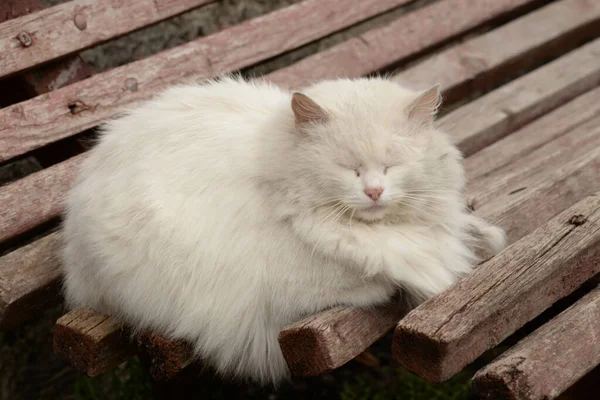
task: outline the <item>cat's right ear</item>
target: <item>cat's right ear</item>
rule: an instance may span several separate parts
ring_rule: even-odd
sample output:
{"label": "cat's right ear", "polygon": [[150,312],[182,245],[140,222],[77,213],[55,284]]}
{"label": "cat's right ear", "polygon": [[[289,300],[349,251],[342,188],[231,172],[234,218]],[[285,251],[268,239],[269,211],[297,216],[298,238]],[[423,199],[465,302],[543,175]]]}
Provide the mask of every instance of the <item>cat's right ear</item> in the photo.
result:
{"label": "cat's right ear", "polygon": [[303,126],[303,125],[325,123],[328,119],[328,115],[325,110],[309,97],[299,92],[294,92],[292,96],[291,107],[295,117],[296,125]]}

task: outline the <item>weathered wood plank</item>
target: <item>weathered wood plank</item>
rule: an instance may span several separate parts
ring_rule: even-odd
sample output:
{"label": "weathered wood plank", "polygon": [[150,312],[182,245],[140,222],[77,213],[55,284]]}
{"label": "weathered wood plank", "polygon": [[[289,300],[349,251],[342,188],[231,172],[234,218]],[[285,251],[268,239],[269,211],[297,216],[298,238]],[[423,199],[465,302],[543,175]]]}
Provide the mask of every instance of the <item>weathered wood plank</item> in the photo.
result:
{"label": "weathered wood plank", "polygon": [[[541,168],[535,173],[529,173],[526,166],[522,176],[516,176],[484,201],[477,200],[484,197],[484,193],[479,194],[469,189],[469,193],[475,200],[476,213],[501,226],[505,229],[510,243],[517,238],[530,231],[530,226],[537,227],[582,198],[600,189],[600,145],[598,141],[598,130],[600,119],[590,120],[588,125],[579,129],[575,129],[567,139],[576,140],[576,136],[594,135],[596,141],[590,141],[590,149],[572,149],[568,147],[563,148],[560,157],[554,158],[555,163],[546,159],[545,169]],[[490,178],[488,190],[496,184],[494,179]],[[519,219],[512,217],[513,214],[520,215]],[[568,156],[573,153],[573,157]]]}
{"label": "weathered wood plank", "polygon": [[[441,118],[439,124],[441,128],[451,133],[463,153],[467,157],[483,149],[487,159],[490,148],[484,148],[539,116],[574,98],[600,83],[600,39],[597,39],[495,90]],[[577,112],[587,112],[587,107],[583,107]]]}
{"label": "weathered wood plank", "polygon": [[[464,163],[467,175],[467,180],[472,188],[477,180],[484,180],[494,172],[515,162],[540,147],[567,133],[571,130],[591,120],[600,116],[600,88],[596,88],[578,97],[566,104],[534,121],[500,141],[488,146],[467,158]],[[484,125],[480,130],[474,131],[474,135],[485,134],[486,131],[498,129],[495,125],[497,120],[493,117],[489,124]],[[480,120],[480,116],[494,114],[493,109],[489,109],[489,114],[485,111],[472,117],[477,121]],[[498,131],[501,137],[508,133],[503,129]],[[462,114],[462,108],[449,115],[457,112]],[[497,157],[498,153],[502,153],[503,157]],[[512,128],[510,121],[505,122]],[[464,141],[460,141],[461,148]],[[499,124],[504,125],[505,121]]]}
{"label": "weathered wood plank", "polygon": [[57,322],[54,329],[54,351],[80,372],[93,377],[115,367],[135,353],[135,345],[129,341],[129,334],[118,325],[114,319],[105,314],[101,314],[87,308],[77,308],[61,317]]}
{"label": "weathered wood plank", "polygon": [[138,353],[144,357],[148,362],[150,374],[155,381],[166,381],[171,379],[186,366],[190,364],[193,359],[191,349],[185,342],[169,340],[162,335],[143,333],[137,334],[133,341],[128,329],[124,327],[113,317],[87,308],[79,307],[62,316],[56,323],[54,330],[54,352],[82,373],[94,377],[112,369]]}
{"label": "weathered wood plank", "polygon": [[74,0],[8,21],[0,24],[0,77],[10,75],[40,64],[77,52],[184,12],[193,8],[213,2],[215,0],[123,0],[118,2],[103,0]]}
{"label": "weathered wood plank", "polygon": [[[292,65],[269,74],[268,79],[277,84],[292,88],[298,88],[311,82],[340,77],[357,77],[381,70],[408,57],[424,51],[432,46],[448,40],[482,24],[496,19],[525,7],[534,5],[537,1],[501,1],[487,0],[474,2],[467,0],[445,0],[407,14],[381,28],[371,30],[355,38],[350,39],[336,46],[308,57]],[[429,83],[430,77],[418,83]]]}
{"label": "weathered wood plank", "polygon": [[[533,64],[561,48],[556,42],[566,43],[585,37],[595,37],[594,25],[600,20],[600,7],[592,0],[557,2],[526,15],[499,28],[442,52],[396,75],[399,81],[413,85],[430,85],[433,79],[441,84],[447,98],[453,101],[475,89],[490,80],[496,81],[508,73]],[[356,77],[374,72],[398,63],[436,43],[430,40],[441,30],[446,29],[450,36],[458,33],[445,26],[446,13],[456,19],[455,25],[461,19],[454,16],[455,8],[461,11],[464,18],[478,12],[471,7],[497,7],[499,2],[494,2],[487,5],[483,2],[464,2],[446,10],[448,1],[443,1],[398,19],[398,22],[373,31],[307,58],[293,65],[268,75],[269,80],[288,87],[296,88],[321,79],[341,77]],[[507,37],[515,37],[519,40],[506,40]],[[422,21],[437,21],[430,25]],[[504,12],[512,11],[505,7]],[[436,16],[430,19],[427,15]]]}
{"label": "weathered wood plank", "polygon": [[102,121],[117,114],[125,106],[131,106],[153,95],[159,90],[183,80],[210,77],[250,65],[298,47],[324,36],[412,0],[307,0],[231,27],[224,30],[152,56],[96,75],[86,80],[0,110],[0,162],[92,127]]}
{"label": "weathered wood plank", "polygon": [[401,320],[395,330],[393,346],[394,358],[415,373],[431,381],[443,381],[448,379],[485,351],[499,343],[523,325],[538,315],[557,300],[570,293],[586,280],[600,271],[600,194],[596,193],[576,204],[478,268],[447,291],[424,303]]}
{"label": "weathered wood plank", "polygon": [[473,379],[474,390],[481,399],[498,400],[508,399],[539,400],[551,400],[557,397],[600,363],[600,342],[597,335],[600,330],[600,288],[596,288],[582,299],[547,323],[477,373]]}
{"label": "weathered wood plank", "polygon": [[531,13],[504,25],[486,34],[476,37],[450,49],[433,56],[397,75],[399,82],[429,82],[434,78],[444,89],[446,105],[460,98],[495,85],[507,71],[514,72],[528,68],[554,54],[572,43],[579,43],[586,38],[593,39],[598,35],[598,28],[600,21],[600,3],[595,0],[562,0],[550,4]]}
{"label": "weathered wood plank", "polygon": [[60,298],[58,294],[59,284],[58,234],[54,233],[23,247],[0,258],[0,329],[9,329],[15,327],[45,309],[59,302]]}
{"label": "weathered wood plank", "polygon": [[[68,361],[74,363],[79,371],[90,376],[96,376],[113,368],[134,355],[132,351],[122,351],[129,348],[128,338],[121,334],[122,329],[114,319],[106,315],[84,308],[76,308],[57,321],[55,332],[55,352]],[[173,340],[161,335],[147,332],[136,334],[137,351],[149,364],[149,372],[155,382],[164,382],[172,380],[186,367],[195,361],[191,346],[182,340]],[[391,307],[368,310],[361,310],[363,319],[352,329],[345,333],[349,336],[329,337],[330,329],[339,329],[333,325],[339,317],[345,314],[343,307],[330,310],[326,314],[331,318],[329,326],[325,320],[320,321],[323,336],[316,339],[310,330],[302,343],[289,343],[289,346],[311,345],[315,340],[326,341],[338,340],[342,345],[353,346],[354,335],[365,336],[375,341],[389,330],[377,331],[377,327],[396,323],[406,309],[399,301]],[[357,355],[357,361],[367,365],[376,365],[379,361],[370,353],[364,352]],[[84,346],[74,347],[72,343],[91,343],[111,343],[105,346]],[[369,332],[360,332],[360,326],[370,326]],[[101,329],[97,329],[98,321],[102,321]],[[355,356],[352,350],[347,350],[351,357]],[[282,342],[287,346],[286,338],[281,338]],[[292,368],[292,374],[300,374]],[[71,321],[77,319],[75,327]],[[298,329],[302,329],[300,325],[295,325]]]}
{"label": "weathered wood plank", "polygon": [[86,154],[84,153],[48,168],[32,174],[22,179],[4,186],[0,188],[0,242],[10,239],[58,216],[63,211],[63,200],[67,190],[73,184],[78,168]]}
{"label": "weathered wood plank", "polygon": [[149,333],[141,333],[136,336],[138,350],[147,361],[149,373],[155,382],[166,382],[171,380],[182,370],[194,361],[192,347],[187,343],[181,340],[171,340],[161,335]]}
{"label": "weathered wood plank", "polygon": [[[16,77],[20,93],[2,93],[2,100],[8,97],[6,105],[19,101],[25,96],[32,97],[65,86],[69,84],[86,78],[91,75],[91,70],[87,65],[79,56],[74,55],[53,62],[33,70],[27,71]],[[43,8],[40,0],[30,0],[6,1],[0,2],[0,28],[6,20],[10,20],[33,13]],[[0,64],[1,66],[4,55],[0,49]],[[0,65],[0,76],[4,73]],[[0,88],[0,91],[5,88]]]}
{"label": "weathered wood plank", "polygon": [[373,343],[387,333],[390,329],[408,310],[407,306],[400,302],[396,302],[390,306],[367,309],[357,309],[345,307],[338,307],[318,313],[283,329],[279,336],[279,342],[285,358],[291,371],[294,376],[309,376],[329,372],[351,360],[364,351]]}
{"label": "weathered wood plank", "polygon": [[[477,209],[484,208],[490,203],[506,203],[509,197],[513,197],[525,191],[532,191],[537,189],[536,181],[533,177],[546,178],[555,166],[566,166],[555,172],[558,180],[566,171],[566,167],[570,161],[577,160],[585,154],[596,148],[600,148],[600,115],[578,124],[562,135],[551,141],[542,144],[539,148],[535,148],[528,154],[521,153],[519,158],[512,158],[508,163],[484,176],[474,179],[468,184],[467,195],[473,196],[480,205]],[[510,152],[518,142],[512,138],[496,148]],[[537,132],[531,129],[525,129],[528,133]],[[497,156],[489,159],[494,161]],[[493,186],[488,182],[494,182]],[[522,134],[516,137],[521,138]]]}

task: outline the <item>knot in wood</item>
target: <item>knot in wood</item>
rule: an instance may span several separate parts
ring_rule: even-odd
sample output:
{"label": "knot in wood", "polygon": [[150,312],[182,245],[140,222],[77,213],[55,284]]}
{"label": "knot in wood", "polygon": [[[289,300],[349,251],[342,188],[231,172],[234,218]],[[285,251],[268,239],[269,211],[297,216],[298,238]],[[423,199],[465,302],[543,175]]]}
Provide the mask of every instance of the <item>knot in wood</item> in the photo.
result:
{"label": "knot in wood", "polygon": [[83,14],[76,14],[73,20],[75,25],[78,29],[82,31],[86,29],[87,27],[87,20],[85,15]]}
{"label": "knot in wood", "polygon": [[587,221],[587,217],[586,217],[582,214],[578,214],[571,217],[568,222],[573,225],[578,226],[579,226],[583,224]]}
{"label": "knot in wood", "polygon": [[71,114],[77,114],[83,111],[91,109],[90,108],[90,106],[89,106],[80,100],[76,100],[74,101],[69,103],[68,105],[69,111],[70,109]]}
{"label": "knot in wood", "polygon": [[20,32],[16,37],[17,39],[23,47],[30,47],[32,44],[32,40],[28,33],[26,32]]}
{"label": "knot in wood", "polygon": [[138,88],[138,84],[136,79],[134,78],[127,78],[125,81],[125,88],[128,90],[132,92],[136,92]]}

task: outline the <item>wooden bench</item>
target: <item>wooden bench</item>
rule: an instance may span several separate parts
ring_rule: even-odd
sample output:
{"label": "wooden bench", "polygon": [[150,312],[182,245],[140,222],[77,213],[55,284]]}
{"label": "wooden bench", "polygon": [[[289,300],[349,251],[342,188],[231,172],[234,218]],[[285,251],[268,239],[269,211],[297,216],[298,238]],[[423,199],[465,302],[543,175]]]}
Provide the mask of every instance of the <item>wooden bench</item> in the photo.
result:
{"label": "wooden bench", "polygon": [[[85,153],[75,139],[104,120],[175,82],[245,69],[380,15],[385,22],[265,76],[268,80],[292,89],[324,78],[355,77],[381,72],[390,73],[396,80],[418,86],[440,82],[446,102],[438,123],[452,135],[465,155],[470,207],[479,215],[506,228],[511,246],[441,295],[409,312],[401,303],[370,310],[339,307],[318,313],[282,330],[279,341],[293,375],[312,376],[329,372],[358,357],[365,364],[376,363],[365,350],[388,332],[394,329],[393,358],[421,377],[436,382],[447,380],[600,272],[600,3],[596,0],[448,0],[426,1],[394,0],[305,0],[134,62],[93,75],[76,54],[87,48],[211,2],[207,0],[75,0],[43,10],[34,0],[26,0],[0,16],[0,81],[28,89],[0,100],[8,105],[0,109],[0,161],[3,165],[33,154],[43,168],[0,188],[0,329],[11,329],[61,300],[56,225],[62,210],[61,202]],[[597,288],[593,290],[474,375],[474,392],[483,399],[554,399],[600,363],[600,296]],[[148,332],[131,339],[127,331],[109,316],[77,308],[56,321],[54,350],[81,372],[95,377],[139,353],[156,381],[171,381],[193,362],[188,345]]]}

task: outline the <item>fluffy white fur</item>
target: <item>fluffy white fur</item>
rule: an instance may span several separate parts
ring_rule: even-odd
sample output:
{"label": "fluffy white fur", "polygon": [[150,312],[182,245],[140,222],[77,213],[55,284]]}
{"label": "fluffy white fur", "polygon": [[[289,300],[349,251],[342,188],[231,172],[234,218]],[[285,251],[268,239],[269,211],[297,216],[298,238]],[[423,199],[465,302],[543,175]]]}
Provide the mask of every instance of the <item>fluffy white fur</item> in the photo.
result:
{"label": "fluffy white fur", "polygon": [[[64,287],[69,306],[87,306],[116,315],[137,329],[150,329],[192,342],[201,360],[224,374],[251,378],[263,383],[277,383],[289,375],[276,338],[281,328],[307,315],[335,305],[373,306],[387,301],[402,287],[419,302],[444,290],[476,264],[474,249],[479,244],[498,252],[504,245],[504,233],[466,211],[462,192],[465,185],[460,152],[431,123],[440,99],[436,88],[417,93],[381,78],[326,81],[306,88],[292,110],[292,93],[268,84],[225,78],[218,81],[175,87],[104,126],[98,145],[90,152],[68,197],[64,228]],[[375,202],[363,192],[366,187],[381,187],[381,197]]]}

